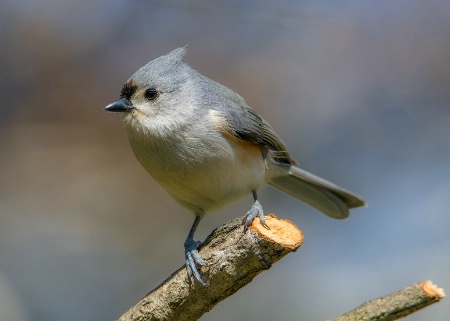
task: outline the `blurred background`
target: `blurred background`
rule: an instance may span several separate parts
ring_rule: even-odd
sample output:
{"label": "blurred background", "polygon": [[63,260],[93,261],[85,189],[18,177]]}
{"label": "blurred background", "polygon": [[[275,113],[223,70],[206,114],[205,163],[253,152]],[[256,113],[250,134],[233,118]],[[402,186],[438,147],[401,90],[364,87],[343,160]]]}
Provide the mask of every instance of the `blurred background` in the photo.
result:
{"label": "blurred background", "polygon": [[[236,91],[275,128],[303,168],[362,195],[370,206],[355,210],[347,221],[332,220],[290,197],[266,186],[259,195],[266,212],[292,220],[305,233],[305,245],[256,278],[253,282],[206,314],[201,320],[323,320],[356,307],[363,302],[428,279],[450,292],[450,7],[448,1],[296,1],[145,1],[99,0],[57,1],[5,0],[0,3],[0,94],[0,319],[21,321],[42,320],[114,320],[183,264],[183,243],[194,217],[171,199],[144,171],[133,156],[120,116],[103,111],[103,107],[118,98],[122,84],[142,65],[178,47],[188,45],[185,61],[202,73]],[[245,213],[253,202],[250,197],[202,220],[195,238],[204,239],[216,226]],[[407,320],[449,320],[450,300],[446,300],[415,314]]]}

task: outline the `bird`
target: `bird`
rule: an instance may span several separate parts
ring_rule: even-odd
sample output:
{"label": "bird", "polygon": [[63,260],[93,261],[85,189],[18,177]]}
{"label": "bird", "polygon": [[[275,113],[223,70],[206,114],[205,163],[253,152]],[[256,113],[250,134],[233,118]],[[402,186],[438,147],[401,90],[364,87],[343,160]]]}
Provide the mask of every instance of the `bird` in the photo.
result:
{"label": "bird", "polygon": [[202,75],[182,60],[187,50],[184,46],[149,62],[133,74],[122,87],[119,99],[107,105],[104,110],[122,114],[131,147],[137,159],[147,172],[182,206],[194,214],[195,219],[184,244],[185,252],[185,264],[189,279],[193,278],[206,287],[198,268],[206,265],[198,252],[200,242],[194,241],[194,234],[201,219],[206,214],[217,210],[232,202],[247,196],[253,196],[253,204],[243,218],[244,234],[255,217],[259,217],[262,225],[266,226],[263,209],[256,192],[264,185],[268,184],[308,204],[332,218],[341,219],[349,217],[349,209],[365,206],[365,201],[355,194],[302,169],[290,155],[283,141],[266,121],[247,105],[242,97],[230,89]]}

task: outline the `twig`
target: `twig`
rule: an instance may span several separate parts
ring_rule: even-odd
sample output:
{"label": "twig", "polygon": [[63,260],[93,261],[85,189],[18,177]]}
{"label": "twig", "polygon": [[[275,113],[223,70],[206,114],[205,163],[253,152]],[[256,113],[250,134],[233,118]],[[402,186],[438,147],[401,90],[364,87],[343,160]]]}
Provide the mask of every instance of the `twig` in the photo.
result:
{"label": "twig", "polygon": [[439,288],[430,281],[424,281],[380,298],[362,304],[361,306],[342,315],[328,320],[329,321],[391,321],[399,319],[427,306],[440,301],[445,295],[443,289]]}
{"label": "twig", "polygon": [[206,268],[202,269],[201,273],[208,286],[204,287],[194,281],[190,281],[187,276],[186,269],[182,267],[171,275],[168,279],[146,296],[133,307],[118,319],[118,321],[173,320],[196,320],[222,300],[228,297],[247,284],[258,274],[268,269],[276,262],[289,253],[297,250],[303,242],[303,234],[290,221],[277,219],[274,215],[265,216],[266,222],[270,229],[266,229],[260,224],[259,219],[255,219],[248,232],[243,234],[242,219],[235,219],[225,224],[212,232],[201,246],[200,255],[207,264]]}

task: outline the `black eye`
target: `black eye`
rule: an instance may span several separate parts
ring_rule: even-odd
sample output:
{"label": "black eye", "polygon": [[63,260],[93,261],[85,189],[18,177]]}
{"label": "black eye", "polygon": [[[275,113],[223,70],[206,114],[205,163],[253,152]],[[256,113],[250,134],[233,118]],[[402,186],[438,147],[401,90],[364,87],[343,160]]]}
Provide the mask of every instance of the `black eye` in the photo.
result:
{"label": "black eye", "polygon": [[159,96],[159,92],[155,89],[153,88],[151,88],[146,90],[144,95],[147,100],[154,100]]}

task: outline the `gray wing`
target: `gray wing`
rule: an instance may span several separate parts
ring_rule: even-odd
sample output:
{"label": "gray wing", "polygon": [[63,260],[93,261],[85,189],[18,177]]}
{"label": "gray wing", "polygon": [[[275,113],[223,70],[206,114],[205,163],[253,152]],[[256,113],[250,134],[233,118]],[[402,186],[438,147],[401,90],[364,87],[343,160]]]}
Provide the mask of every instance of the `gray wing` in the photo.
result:
{"label": "gray wing", "polygon": [[270,153],[275,162],[283,164],[297,164],[290,156],[285,145],[281,139],[267,122],[258,115],[249,107],[245,103],[239,95],[237,100],[235,96],[234,102],[235,104],[228,110],[226,115],[228,123],[231,127],[233,135],[242,140],[247,141],[260,146],[267,152]]}
{"label": "gray wing", "polygon": [[227,88],[221,87],[221,93],[226,97],[225,101],[226,111],[220,112],[226,117],[227,123],[227,129],[236,137],[245,141],[261,146],[264,154],[269,153],[279,168],[284,174],[272,178],[268,183],[273,186],[298,199],[307,203],[330,217],[343,219],[348,216],[350,208],[365,206],[364,200],[351,192],[334,184],[294,166],[296,163],[290,156],[284,143],[267,122],[255,113],[251,108],[247,106],[242,98]]}

